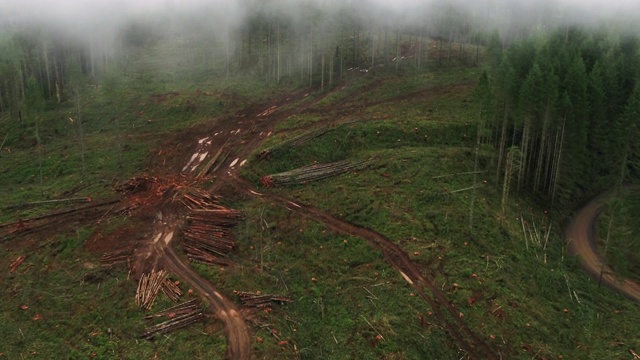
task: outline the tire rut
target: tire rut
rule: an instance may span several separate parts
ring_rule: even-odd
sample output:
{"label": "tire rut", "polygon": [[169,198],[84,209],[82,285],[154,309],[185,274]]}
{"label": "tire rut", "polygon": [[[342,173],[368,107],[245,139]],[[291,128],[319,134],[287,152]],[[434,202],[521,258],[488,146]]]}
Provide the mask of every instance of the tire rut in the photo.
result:
{"label": "tire rut", "polygon": [[[237,177],[227,178],[228,183],[238,191],[251,197],[266,198],[283,207],[319,222],[337,232],[357,236],[367,240],[369,244],[383,253],[387,262],[400,273],[403,277],[415,290],[433,309],[435,315],[445,327],[447,332],[466,353],[473,358],[482,359],[498,359],[495,351],[489,347],[487,343],[477,336],[459,316],[459,312],[448,301],[443,293],[431,282],[426,279],[408,256],[406,252],[383,235],[375,231],[348,223],[312,207],[298,203],[277,195],[268,193],[264,194],[259,192],[245,180]],[[431,295],[427,294],[425,288]]]}

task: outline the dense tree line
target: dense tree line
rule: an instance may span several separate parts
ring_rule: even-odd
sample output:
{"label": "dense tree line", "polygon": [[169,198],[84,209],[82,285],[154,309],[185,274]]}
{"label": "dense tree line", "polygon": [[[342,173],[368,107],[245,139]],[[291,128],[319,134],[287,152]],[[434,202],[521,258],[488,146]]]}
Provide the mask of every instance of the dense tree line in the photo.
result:
{"label": "dense tree line", "polygon": [[[512,190],[530,192],[553,207],[574,205],[597,192],[640,175],[640,40],[634,36],[597,32],[590,32],[577,28],[567,28],[549,35],[528,38],[511,44],[498,58],[480,80],[480,90],[484,103],[484,115],[492,125],[492,140],[496,149],[495,164],[495,177],[503,186],[505,196]],[[500,49],[487,49],[494,53]]]}
{"label": "dense tree line", "polygon": [[[392,17],[349,1],[336,9],[317,7],[314,2],[301,2],[285,9],[276,3],[264,2],[247,12],[241,21],[217,16],[221,21],[211,22],[212,13],[205,11],[199,14],[160,14],[156,17],[131,19],[112,29],[79,33],[43,24],[0,23],[0,112],[25,109],[29,78],[36,81],[35,89],[49,102],[71,101],[78,91],[69,88],[70,74],[79,71],[86,79],[85,84],[99,85],[105,72],[115,72],[127,77],[143,77],[159,70],[175,75],[190,69],[226,76],[240,73],[253,75],[268,82],[298,81],[303,84],[327,86],[350,70],[373,71],[381,65],[397,69],[408,66],[425,67],[429,58],[437,65],[460,63],[475,65],[481,60],[481,47],[487,43],[483,24],[469,13],[445,4],[426,9],[412,18]],[[429,39],[435,40],[437,47],[429,46]]]}

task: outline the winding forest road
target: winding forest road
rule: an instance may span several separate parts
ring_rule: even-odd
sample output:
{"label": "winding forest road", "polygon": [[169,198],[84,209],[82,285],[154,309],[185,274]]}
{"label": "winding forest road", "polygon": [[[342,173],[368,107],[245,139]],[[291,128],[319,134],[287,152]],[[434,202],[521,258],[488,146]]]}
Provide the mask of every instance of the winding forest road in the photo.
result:
{"label": "winding forest road", "polygon": [[616,276],[612,269],[606,265],[597,247],[597,221],[611,195],[607,194],[602,194],[592,200],[578,211],[567,226],[565,230],[565,234],[569,242],[569,248],[571,253],[580,257],[580,260],[583,267],[595,280],[621,293],[631,299],[640,303],[640,285],[632,280]]}

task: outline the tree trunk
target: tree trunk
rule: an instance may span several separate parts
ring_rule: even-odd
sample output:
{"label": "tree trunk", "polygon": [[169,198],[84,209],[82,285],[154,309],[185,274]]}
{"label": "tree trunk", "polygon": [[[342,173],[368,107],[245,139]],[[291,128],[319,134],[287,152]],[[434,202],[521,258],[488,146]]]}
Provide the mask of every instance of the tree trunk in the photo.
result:
{"label": "tree trunk", "polygon": [[358,26],[354,23],[354,56],[353,61],[356,66],[358,65],[359,49],[359,30]]}
{"label": "tree trunk", "polygon": [[562,127],[560,138],[560,141],[556,144],[557,153],[555,165],[555,168],[553,172],[553,177],[550,207],[553,208],[555,200],[560,172],[560,168],[562,161],[562,151],[564,139],[565,128],[566,116]]}
{"label": "tree trunk", "polygon": [[420,39],[418,43],[417,62],[417,67],[420,68],[421,66],[422,55],[424,42],[424,26],[420,28]]}
{"label": "tree trunk", "polygon": [[397,72],[399,70],[400,56],[400,31],[398,28],[396,31],[396,58],[395,60],[396,62],[395,66]]}
{"label": "tree trunk", "polygon": [[384,60],[385,64],[388,64],[389,53],[388,44],[388,31],[389,30],[385,29],[384,34]]}
{"label": "tree trunk", "polygon": [[506,158],[503,185],[501,204],[501,211],[500,224],[502,224],[505,218],[506,214],[506,208],[510,187],[511,177],[511,173],[513,158],[513,153],[508,150]]}
{"label": "tree trunk", "polygon": [[452,31],[449,32],[448,43],[448,51],[447,60],[449,65],[451,62],[452,49],[452,45],[453,41],[452,40],[452,35],[453,37]]}
{"label": "tree trunk", "polygon": [[476,197],[476,188],[478,169],[479,150],[481,142],[481,136],[484,125],[484,121],[481,114],[480,117],[481,120],[477,131],[476,138],[475,157],[474,161],[473,180],[472,187],[473,187],[470,206],[469,217],[469,231],[471,232],[473,228],[473,222],[474,208]]}
{"label": "tree trunk", "polygon": [[500,135],[500,139],[498,147],[499,147],[498,152],[498,157],[496,171],[496,184],[500,183],[499,182],[500,171],[502,166],[502,162],[504,154],[506,142],[506,131],[508,119],[507,105],[504,105],[503,121],[501,130]]}
{"label": "tree trunk", "polygon": [[84,147],[83,132],[81,116],[80,111],[80,98],[78,90],[76,88],[76,101],[77,119],[79,130],[79,136],[81,151],[82,173],[83,175],[85,172],[85,160]]}
{"label": "tree trunk", "polygon": [[549,120],[549,109],[551,101],[552,100],[548,99],[547,107],[546,107],[541,136],[540,139],[538,151],[538,156],[537,163],[535,169],[533,188],[534,192],[541,191],[540,186],[542,174],[542,171],[544,167],[544,159],[546,155],[546,148],[547,136]]}
{"label": "tree trunk", "polygon": [[43,41],[42,46],[43,55],[44,59],[45,70],[47,89],[47,99],[51,97],[52,95],[52,90],[49,61],[48,50],[46,45],[46,41]]}
{"label": "tree trunk", "polygon": [[375,55],[376,45],[374,41],[372,36],[371,56],[371,71],[373,75],[375,71]]}
{"label": "tree trunk", "polygon": [[277,25],[276,39],[277,45],[277,70],[276,83],[280,84],[281,70],[281,52],[280,41],[281,43],[280,34],[280,21],[278,18]]}

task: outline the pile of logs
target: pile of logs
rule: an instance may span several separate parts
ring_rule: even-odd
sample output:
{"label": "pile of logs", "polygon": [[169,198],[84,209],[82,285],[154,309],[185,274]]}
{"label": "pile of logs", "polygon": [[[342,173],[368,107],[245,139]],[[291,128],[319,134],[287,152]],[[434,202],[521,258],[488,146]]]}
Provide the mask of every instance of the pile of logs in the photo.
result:
{"label": "pile of logs", "polygon": [[110,268],[120,264],[125,264],[129,265],[133,258],[133,252],[134,250],[133,245],[129,245],[104,254],[100,259],[100,264],[104,267]]}
{"label": "pile of logs", "polygon": [[300,146],[332,130],[332,128],[328,127],[322,127],[305,132],[288,140],[277,145],[271,148],[266,149],[262,151],[256,155],[259,159],[264,160],[268,159],[276,155],[281,152],[288,150],[294,147]]}
{"label": "pile of logs", "polygon": [[218,201],[219,199],[218,197],[210,194],[199,189],[191,188],[182,195],[181,201],[189,210],[194,211],[205,209],[207,210],[224,209],[224,207],[220,206]]}
{"label": "pile of logs", "polygon": [[321,164],[316,164],[299,168],[289,171],[266,176],[261,179],[262,184],[266,187],[284,186],[305,184],[312,181],[316,181],[331,177],[354,170],[362,169],[368,165],[369,161],[364,160],[356,161],[345,160],[336,162]]}
{"label": "pile of logs", "polygon": [[204,319],[204,315],[200,307],[196,303],[194,299],[164,310],[152,315],[146,316],[145,319],[150,320],[157,318],[168,317],[169,319],[160,323],[147,327],[144,332],[140,336],[140,338],[151,340],[157,335],[167,333],[187,326]]}
{"label": "pile of logs", "polygon": [[157,296],[158,292],[167,278],[168,274],[165,270],[159,270],[158,272],[154,271],[148,274],[143,274],[140,279],[136,293],[135,302],[138,307],[142,310],[147,310],[151,308]]}
{"label": "pile of logs", "polygon": [[189,258],[194,261],[208,264],[227,265],[230,263],[224,257],[235,248],[235,240],[229,230],[244,219],[244,214],[239,211],[225,207],[219,204],[216,198],[207,193],[192,191],[183,195],[182,201],[190,210],[187,216],[187,224],[183,230],[183,245]]}
{"label": "pile of logs", "polygon": [[224,258],[217,256],[211,255],[211,253],[201,249],[185,243],[182,244],[187,252],[188,256],[192,262],[201,263],[209,265],[213,264],[223,266],[228,266],[232,263],[230,261]]}
{"label": "pile of logs", "polygon": [[270,306],[274,304],[282,304],[291,302],[291,299],[282,295],[269,295],[257,293],[237,291],[233,291],[240,299],[243,305],[249,307],[266,307]]}
{"label": "pile of logs", "polygon": [[176,283],[175,283],[169,279],[165,279],[165,280],[162,284],[161,289],[164,294],[172,301],[174,302],[178,302],[180,298],[180,297],[183,293],[182,292],[179,288]]}

